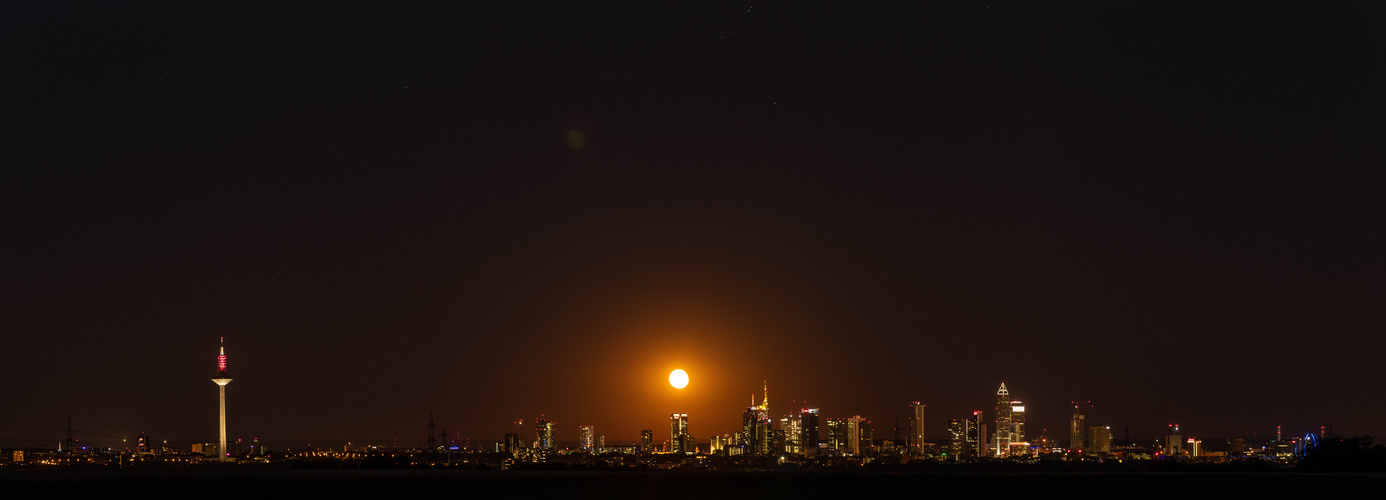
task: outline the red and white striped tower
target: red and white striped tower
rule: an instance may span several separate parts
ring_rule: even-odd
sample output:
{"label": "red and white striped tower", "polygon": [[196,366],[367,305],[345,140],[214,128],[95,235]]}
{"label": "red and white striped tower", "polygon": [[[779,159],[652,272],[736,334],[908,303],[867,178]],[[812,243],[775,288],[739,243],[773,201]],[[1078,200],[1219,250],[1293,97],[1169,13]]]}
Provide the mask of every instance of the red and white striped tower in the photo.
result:
{"label": "red and white striped tower", "polygon": [[232,381],[226,369],[226,357],[224,349],[224,337],[221,338],[222,345],[217,359],[217,367],[216,378],[211,380],[219,386],[220,394],[220,411],[219,424],[220,430],[219,451],[218,460],[228,460],[226,424],[226,411],[225,386]]}

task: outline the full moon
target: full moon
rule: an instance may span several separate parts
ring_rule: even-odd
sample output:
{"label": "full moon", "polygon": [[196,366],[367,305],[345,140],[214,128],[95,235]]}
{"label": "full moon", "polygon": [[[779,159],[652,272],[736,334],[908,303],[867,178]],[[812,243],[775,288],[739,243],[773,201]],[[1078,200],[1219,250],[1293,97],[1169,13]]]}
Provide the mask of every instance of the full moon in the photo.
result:
{"label": "full moon", "polygon": [[669,383],[675,388],[681,389],[687,386],[689,378],[686,372],[681,369],[674,369],[669,376]]}

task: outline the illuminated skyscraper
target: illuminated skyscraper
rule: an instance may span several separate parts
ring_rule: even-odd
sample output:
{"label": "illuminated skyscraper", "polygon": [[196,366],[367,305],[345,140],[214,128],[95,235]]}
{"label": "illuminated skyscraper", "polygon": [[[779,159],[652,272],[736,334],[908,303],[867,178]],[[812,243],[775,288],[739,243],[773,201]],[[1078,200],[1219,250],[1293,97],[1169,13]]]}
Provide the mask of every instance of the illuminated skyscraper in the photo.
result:
{"label": "illuminated skyscraper", "polygon": [[653,430],[641,430],[641,453],[648,454],[653,452]]}
{"label": "illuminated skyscraper", "polygon": [[966,421],[965,435],[965,448],[962,454],[967,457],[976,457],[981,456],[985,451],[985,432],[984,427],[981,423],[984,413],[980,410],[975,410],[971,418]]}
{"label": "illuminated skyscraper", "polygon": [[743,414],[743,444],[746,448],[744,453],[755,455],[769,455],[771,446],[770,433],[772,424],[768,409],[768,385],[764,389],[765,393],[762,401],[759,405],[755,404],[754,394],[751,397],[752,403]]}
{"label": "illuminated skyscraper", "polygon": [[595,426],[585,425],[579,427],[579,445],[581,450],[591,453],[596,453],[595,440]]}
{"label": "illuminated skyscraper", "polygon": [[215,377],[212,381],[218,385],[220,393],[219,440],[219,451],[218,460],[229,460],[227,444],[225,386],[232,381],[227,370],[227,359],[224,350],[224,338],[222,336],[220,350],[217,359],[218,368]]}
{"label": "illuminated skyscraper", "polygon": [[536,436],[535,447],[539,449],[550,450],[555,448],[554,436],[556,423],[548,421],[541,416],[536,422]]}
{"label": "illuminated skyscraper", "polygon": [[873,434],[870,422],[859,415],[847,418],[848,424],[849,445],[854,455],[862,455],[871,449],[873,438]]}
{"label": "illuminated skyscraper", "polygon": [[[1011,401],[1011,421],[1009,441],[1010,445],[1014,448],[1021,446],[1026,442],[1025,429],[1024,430],[1026,416],[1024,403],[1020,401]],[[1017,450],[1012,450],[1011,455],[1015,455]]]}
{"label": "illuminated skyscraper", "polygon": [[952,460],[957,460],[962,458],[965,448],[967,432],[967,420],[951,419],[949,423],[949,445],[948,458]]}
{"label": "illuminated skyscraper", "polygon": [[1075,404],[1075,412],[1070,421],[1070,442],[1069,449],[1077,450],[1081,450],[1086,447],[1085,438],[1086,431],[1085,416],[1081,414],[1081,405]]}
{"label": "illuminated skyscraper", "polygon": [[802,413],[797,414],[791,413],[781,418],[779,423],[780,427],[778,430],[783,431],[785,438],[784,448],[778,451],[793,454],[802,454]]}
{"label": "illuminated skyscraper", "polygon": [[922,455],[924,443],[924,410],[927,405],[923,405],[918,401],[914,401],[909,405],[910,411],[910,416],[908,422],[908,434],[906,438],[906,453],[914,455]]}
{"label": "illuminated skyscraper", "polygon": [[692,452],[693,450],[684,448],[688,442],[688,415],[685,413],[671,413],[671,428],[670,451],[674,453]]}
{"label": "illuminated skyscraper", "polygon": [[805,408],[801,410],[800,417],[801,435],[800,442],[803,454],[810,456],[817,453],[819,440],[819,408]]}
{"label": "illuminated skyscraper", "polygon": [[518,452],[520,445],[520,437],[515,433],[505,433],[503,442],[504,450],[502,451],[513,455]]}
{"label": "illuminated skyscraper", "polygon": [[835,453],[839,453],[851,450],[849,427],[847,419],[838,417],[831,417],[827,419],[827,441],[828,449]]}
{"label": "illuminated skyscraper", "polygon": [[1002,383],[996,394],[995,417],[995,425],[994,429],[996,434],[993,440],[992,456],[1001,457],[1008,456],[1009,452],[1011,415],[1011,409],[1009,393],[1004,383]]}

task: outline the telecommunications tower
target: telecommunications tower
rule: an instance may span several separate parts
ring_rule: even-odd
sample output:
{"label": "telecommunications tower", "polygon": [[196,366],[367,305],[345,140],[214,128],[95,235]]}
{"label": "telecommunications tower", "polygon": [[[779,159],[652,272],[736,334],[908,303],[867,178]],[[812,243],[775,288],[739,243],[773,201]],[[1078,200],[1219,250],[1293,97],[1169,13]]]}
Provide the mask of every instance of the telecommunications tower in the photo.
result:
{"label": "telecommunications tower", "polygon": [[212,381],[219,386],[220,394],[220,412],[219,423],[220,431],[218,460],[224,461],[228,459],[227,450],[226,415],[225,390],[225,386],[232,381],[226,369],[226,356],[224,350],[224,336],[221,339],[222,344],[217,359],[217,371]]}

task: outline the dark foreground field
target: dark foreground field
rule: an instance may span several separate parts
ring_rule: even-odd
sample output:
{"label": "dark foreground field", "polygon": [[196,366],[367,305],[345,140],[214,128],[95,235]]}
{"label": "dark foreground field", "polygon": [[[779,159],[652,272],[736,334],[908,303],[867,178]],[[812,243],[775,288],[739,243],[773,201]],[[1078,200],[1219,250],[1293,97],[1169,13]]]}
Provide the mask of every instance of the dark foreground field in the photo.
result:
{"label": "dark foreground field", "polygon": [[252,471],[176,470],[151,472],[41,470],[0,472],[0,489],[7,498],[107,498],[111,497],[224,499],[293,498],[353,499],[358,498],[534,498],[759,499],[936,498],[981,499],[1069,499],[1093,497],[1152,499],[1189,498],[1386,498],[1386,474],[1205,474],[1183,473],[1111,474],[889,474],[818,472],[733,473],[711,472],[663,473],[633,472],[427,471]]}

